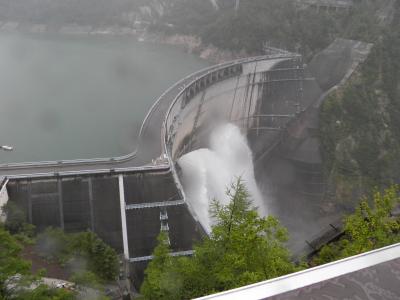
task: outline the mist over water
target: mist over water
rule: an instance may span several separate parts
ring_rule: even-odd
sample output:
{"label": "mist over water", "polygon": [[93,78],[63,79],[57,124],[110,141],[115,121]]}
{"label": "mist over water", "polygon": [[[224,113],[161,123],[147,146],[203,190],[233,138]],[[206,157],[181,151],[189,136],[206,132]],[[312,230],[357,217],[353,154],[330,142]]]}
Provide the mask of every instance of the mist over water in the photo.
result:
{"label": "mist over water", "polygon": [[210,232],[212,223],[209,212],[209,205],[213,199],[217,199],[221,204],[225,204],[229,203],[229,198],[226,194],[227,190],[237,177],[241,177],[250,194],[254,206],[258,207],[258,211],[262,216],[266,215],[267,210],[260,192],[255,181],[252,154],[246,139],[241,133],[239,128],[232,124],[225,124],[217,127],[211,134],[209,144],[209,149],[200,149],[189,153],[181,157],[178,162],[182,170],[182,180],[187,200],[197,215],[200,222],[207,231]]}
{"label": "mist over water", "polygon": [[39,35],[0,33],[0,145],[7,144],[14,146],[14,151],[0,154],[0,163],[29,161],[54,160],[116,156],[128,154],[135,149],[139,129],[144,118],[154,101],[171,85],[183,77],[208,65],[207,63],[177,47],[147,43],[139,43],[132,37],[93,36]]}

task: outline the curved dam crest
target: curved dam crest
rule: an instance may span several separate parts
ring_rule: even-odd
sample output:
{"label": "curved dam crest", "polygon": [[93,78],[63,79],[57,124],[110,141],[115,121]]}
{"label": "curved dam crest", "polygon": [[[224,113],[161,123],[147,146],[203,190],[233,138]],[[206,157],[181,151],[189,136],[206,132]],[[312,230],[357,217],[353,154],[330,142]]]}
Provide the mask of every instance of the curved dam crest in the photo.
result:
{"label": "curved dam crest", "polygon": [[2,143],[14,146],[14,151],[1,155],[0,164],[8,163],[48,161],[124,156],[134,151],[137,146],[139,130],[143,120],[153,103],[165,89],[184,76],[209,65],[208,63],[176,47],[137,42],[135,38],[104,36],[74,36],[45,34],[39,35],[0,33],[0,93],[2,108],[0,112],[0,139]]}
{"label": "curved dam crest", "polygon": [[[190,255],[193,242],[205,233],[203,225],[198,221],[196,213],[188,203],[180,182],[180,172],[175,169],[175,162],[185,154],[207,146],[208,140],[217,145],[221,140],[218,136],[208,139],[210,133],[216,123],[210,119],[236,124],[230,126],[219,153],[226,151],[227,141],[232,142],[232,136],[236,136],[238,146],[237,153],[232,152],[233,156],[245,153],[247,157],[244,162],[245,167],[251,166],[251,155],[243,137],[256,128],[258,136],[262,139],[262,127],[275,134],[281,132],[283,128],[270,121],[252,120],[262,109],[262,97],[267,97],[265,85],[275,84],[275,89],[280,89],[279,84],[284,83],[293,88],[292,96],[297,95],[303,69],[299,67],[301,61],[298,55],[281,55],[248,58],[213,66],[197,72],[181,80],[164,93],[156,102],[142,126],[141,144],[135,157],[124,160],[111,160],[106,162],[80,161],[55,164],[45,163],[14,166],[10,165],[0,166],[0,172],[9,178],[7,188],[10,199],[18,204],[26,213],[28,220],[40,230],[49,226],[59,226],[68,231],[92,230],[134,264],[139,275],[149,259],[160,230],[168,231],[172,250],[179,255]],[[297,108],[288,102],[285,106],[293,115]],[[255,187],[255,180],[249,176],[249,183]],[[244,170],[230,170],[236,175]],[[229,181],[231,173],[224,180]],[[294,104],[298,99],[292,98]]]}
{"label": "curved dam crest", "polygon": [[[298,244],[292,245],[297,254],[315,250],[314,244],[304,239],[319,233],[322,226],[329,225],[332,219],[319,215],[318,204],[322,199],[324,190],[318,144],[315,134],[318,123],[318,107],[328,91],[321,88],[313,74],[313,70],[304,65],[299,55],[288,53],[275,55],[247,58],[206,68],[182,79],[165,92],[156,102],[142,126],[141,143],[135,156],[121,160],[68,162],[14,166],[0,166],[0,174],[9,178],[7,187],[9,198],[17,203],[25,212],[28,220],[40,229],[50,226],[59,226],[68,231],[78,231],[90,229],[125,256],[133,265],[132,274],[139,284],[156,242],[156,238],[160,231],[167,231],[173,255],[192,255],[193,242],[206,233],[205,226],[200,222],[200,216],[188,200],[189,190],[182,189],[183,171],[176,162],[202,149],[214,147],[214,152],[225,151],[224,147],[233,141],[222,143],[220,151],[213,141],[213,130],[219,125],[229,123],[235,126],[230,128],[246,137],[249,147],[238,147],[238,153],[246,153],[251,148],[256,183],[267,198],[262,200],[271,212],[286,221],[285,225],[300,230],[291,239]],[[359,64],[368,53],[368,46],[354,41],[340,40],[334,48],[357,58]],[[348,77],[356,63],[350,59],[348,64],[340,71]],[[311,213],[305,218],[302,213],[308,205]],[[340,83],[332,80],[332,86]],[[238,138],[239,144],[245,139]],[[242,165],[248,165],[248,160]]]}

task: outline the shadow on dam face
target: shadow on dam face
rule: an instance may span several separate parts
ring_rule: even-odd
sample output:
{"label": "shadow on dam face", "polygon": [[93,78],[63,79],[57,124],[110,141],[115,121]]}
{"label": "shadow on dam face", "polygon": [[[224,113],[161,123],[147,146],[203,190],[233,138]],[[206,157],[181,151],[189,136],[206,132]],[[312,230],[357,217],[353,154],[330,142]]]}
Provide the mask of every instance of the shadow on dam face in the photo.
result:
{"label": "shadow on dam face", "polygon": [[[264,200],[267,212],[276,216],[289,230],[291,237],[290,246],[295,255],[315,250],[308,241],[343,214],[341,208],[324,202],[325,184],[322,172],[318,138],[318,106],[328,91],[320,87],[311,70],[304,66],[299,56],[267,57],[247,59],[211,68],[184,80],[183,89],[177,86],[169,91],[175,98],[159,106],[167,111],[163,125],[161,146],[155,130],[150,132],[157,138],[156,148],[148,150],[163,149],[162,164],[131,169],[110,169],[82,174],[64,174],[54,173],[46,177],[22,176],[11,179],[7,187],[10,200],[18,204],[24,211],[28,220],[41,230],[49,226],[60,227],[69,232],[91,230],[133,263],[133,277],[138,287],[143,277],[143,271],[156,244],[156,238],[161,230],[168,231],[172,253],[189,255],[195,241],[200,239],[204,232],[204,225],[199,223],[198,215],[186,198],[179,179],[182,174],[175,163],[186,154],[209,146],[210,135],[217,124],[228,122],[234,124],[246,138],[251,151],[255,178]],[[335,86],[337,74],[348,74],[351,70],[334,71],[332,80],[325,78],[323,83],[328,87]],[[339,40],[340,49],[351,47],[350,56],[360,44]],[[312,67],[317,70],[326,70],[318,67],[317,63]],[[340,65],[345,69],[355,64]],[[360,62],[360,54],[354,56]]]}
{"label": "shadow on dam face", "polygon": [[9,198],[19,206],[25,214],[28,221],[36,226],[37,231],[41,231],[48,227],[61,227],[67,232],[76,232],[89,230],[95,233],[119,253],[124,253],[124,232],[122,224],[120,198],[119,179],[120,175],[124,183],[124,189],[126,224],[126,233],[129,258],[140,258],[134,264],[131,275],[135,280],[138,288],[143,277],[143,269],[148,263],[147,256],[151,255],[157,241],[157,237],[164,224],[168,227],[171,248],[173,252],[186,251],[193,249],[193,242],[199,239],[202,234],[202,230],[193,218],[183,200],[169,169],[156,171],[129,173],[122,175],[113,174],[52,178],[45,179],[13,180],[7,186]]}
{"label": "shadow on dam face", "polygon": [[[221,183],[221,177],[226,177],[225,171],[240,165],[240,159],[232,159],[225,165],[220,164],[232,151],[235,146],[223,138],[219,137],[219,148],[224,149],[220,155],[223,159],[216,161],[211,154],[219,152],[211,140],[216,129],[214,125],[223,122],[228,122],[237,126],[246,137],[252,153],[249,154],[255,165],[255,177],[263,199],[261,203],[253,196],[254,205],[262,208],[259,212],[275,215],[288,228],[291,235],[290,246],[294,252],[300,253],[306,245],[306,239],[315,234],[321,228],[317,221],[325,222],[324,213],[320,211],[322,192],[311,197],[303,193],[299,186],[308,186],[308,181],[303,182],[298,166],[287,160],[274,156],[288,138],[288,129],[294,132],[309,128],[309,125],[297,119],[310,119],[306,112],[309,107],[319,99],[323,92],[308,70],[297,57],[266,62],[248,64],[242,68],[242,72],[220,82],[205,90],[201,90],[176,113],[174,122],[179,128],[174,128],[174,142],[171,146],[171,155],[183,170],[179,172],[192,209],[207,230],[211,228],[204,215],[208,214],[207,197],[218,197],[224,200],[224,193],[229,184],[239,173],[229,174],[232,178],[215,188],[210,187],[210,183]],[[203,186],[198,186],[193,194],[193,181],[204,181]],[[188,175],[188,167],[198,170]],[[211,121],[209,119],[211,114],[217,117]],[[208,148],[209,154],[205,150],[200,148]],[[202,158],[199,151],[206,156]],[[196,152],[201,156],[194,157]]]}

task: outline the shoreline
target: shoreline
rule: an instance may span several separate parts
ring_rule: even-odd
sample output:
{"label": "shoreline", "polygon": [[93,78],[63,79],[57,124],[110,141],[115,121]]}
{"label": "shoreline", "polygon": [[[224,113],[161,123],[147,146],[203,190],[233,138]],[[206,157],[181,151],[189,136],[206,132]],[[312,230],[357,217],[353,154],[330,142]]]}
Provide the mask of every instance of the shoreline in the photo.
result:
{"label": "shoreline", "polygon": [[145,32],[141,38],[142,38],[144,42],[151,42],[155,43],[171,45],[183,47],[187,53],[195,54],[196,56],[209,62],[215,64],[223,63],[229,61],[241,58],[244,58],[250,55],[244,51],[235,52],[228,50],[224,50],[216,47],[212,45],[207,45],[203,44],[201,38],[195,36],[187,35],[173,34],[175,35],[168,35],[156,33],[151,33]]}
{"label": "shoreline", "polygon": [[48,34],[54,34],[70,36],[110,36],[131,37],[135,38],[139,42],[145,42],[150,43],[171,45],[181,47],[188,53],[193,54],[206,61],[213,64],[217,64],[240,58],[248,57],[250,55],[244,51],[236,52],[228,50],[224,50],[211,45],[204,45],[199,37],[188,35],[181,35],[179,34],[169,35],[153,32],[149,32],[144,28],[136,28],[116,26],[100,27],[86,26],[82,26],[74,24],[62,26],[55,26],[51,27],[44,24],[27,24],[15,22],[0,22],[0,33],[21,33],[37,35]]}

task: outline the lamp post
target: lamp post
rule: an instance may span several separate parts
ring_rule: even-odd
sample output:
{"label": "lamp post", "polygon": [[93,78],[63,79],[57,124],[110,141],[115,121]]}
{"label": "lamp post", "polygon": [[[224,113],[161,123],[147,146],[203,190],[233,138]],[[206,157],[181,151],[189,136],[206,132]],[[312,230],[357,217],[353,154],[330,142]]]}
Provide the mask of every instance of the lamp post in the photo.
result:
{"label": "lamp post", "polygon": [[1,145],[0,148],[1,149],[5,151],[13,151],[13,147],[11,146],[5,145]]}

